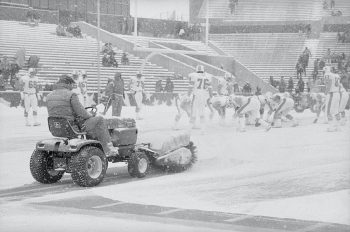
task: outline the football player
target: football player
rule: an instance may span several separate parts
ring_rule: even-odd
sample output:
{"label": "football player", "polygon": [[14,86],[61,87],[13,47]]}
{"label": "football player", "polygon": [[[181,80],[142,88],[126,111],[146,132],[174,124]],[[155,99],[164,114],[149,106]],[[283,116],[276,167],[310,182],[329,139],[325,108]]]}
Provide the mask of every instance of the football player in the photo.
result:
{"label": "football player", "polygon": [[245,96],[241,96],[231,95],[230,98],[230,102],[235,106],[236,110],[234,117],[234,119],[238,118],[238,131],[242,132],[246,131],[246,120],[245,116],[248,115],[248,120],[254,121],[257,125],[263,125],[265,128],[267,132],[271,127],[268,123],[260,118],[260,113],[261,105],[259,97],[254,95],[254,96],[249,97]]}
{"label": "football player", "polygon": [[325,69],[324,77],[326,86],[326,107],[325,107],[328,120],[329,124],[327,131],[331,132],[339,130],[338,129],[338,123],[340,119],[339,115],[340,93],[340,76],[337,74],[332,72],[330,66],[327,66],[323,69]]}
{"label": "football player", "polygon": [[137,118],[139,120],[143,118],[140,115],[143,105],[142,100],[143,102],[144,86],[144,77],[143,77],[141,72],[138,72],[135,76],[130,79],[129,88],[134,97],[136,105],[136,110],[135,108],[136,116],[136,120]]}
{"label": "football player", "polygon": [[73,87],[72,92],[76,94],[78,97],[80,103],[84,106],[85,106],[84,101],[84,97],[81,86],[82,86],[83,81],[83,77],[80,75],[79,71],[75,70],[73,70],[72,75],[72,79],[76,82],[73,85]]}
{"label": "football player", "polygon": [[293,122],[292,127],[298,126],[298,122],[294,119],[292,115],[290,115],[290,111],[294,109],[294,101],[293,99],[288,97],[284,97],[284,96],[279,94],[275,94],[272,98],[272,104],[274,114],[273,119],[274,127],[278,127],[278,128],[282,127],[282,119],[291,121]]}
{"label": "football player", "polygon": [[[190,83],[189,90],[192,94],[193,93],[191,113],[191,121],[193,129],[200,129],[204,132],[205,120],[205,107],[208,103],[207,100],[212,97],[212,78],[208,74],[204,72],[204,67],[201,65],[197,65],[195,73],[190,73],[189,76]],[[200,125],[196,124],[197,119],[199,116]]]}
{"label": "football player", "polygon": [[342,83],[339,83],[340,87],[340,102],[339,107],[340,121],[341,125],[345,125],[346,123],[346,118],[345,109],[347,104],[349,100],[349,94],[344,87]]}
{"label": "football player", "polygon": [[21,78],[20,82],[21,90],[20,95],[21,93],[21,100],[24,100],[25,112],[24,110],[25,124],[27,126],[31,126],[31,124],[28,119],[30,108],[32,108],[33,112],[33,122],[34,120],[33,126],[39,126],[40,124],[38,121],[37,117],[38,111],[38,99],[40,99],[40,95],[38,91],[38,78],[35,74],[35,69],[31,68],[29,68],[28,73]]}

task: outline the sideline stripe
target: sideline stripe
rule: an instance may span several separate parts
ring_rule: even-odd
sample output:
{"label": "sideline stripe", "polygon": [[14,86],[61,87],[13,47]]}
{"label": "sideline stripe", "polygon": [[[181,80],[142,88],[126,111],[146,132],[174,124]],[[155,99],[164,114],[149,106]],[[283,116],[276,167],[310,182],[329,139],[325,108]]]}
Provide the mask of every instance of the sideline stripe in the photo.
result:
{"label": "sideline stripe", "polygon": [[12,196],[18,194],[30,192],[35,192],[42,193],[37,191],[40,190],[58,189],[61,189],[62,187],[63,186],[59,186],[55,185],[55,186],[44,188],[37,188],[28,190],[24,190],[11,192],[0,194],[0,197]]}
{"label": "sideline stripe", "polygon": [[257,216],[251,215],[243,215],[235,218],[233,218],[224,220],[222,221],[229,222],[234,222],[242,220],[249,218],[252,218]]}
{"label": "sideline stripe", "polygon": [[158,215],[165,215],[170,214],[175,212],[184,211],[186,210],[184,209],[170,209],[172,210],[168,210],[160,212],[161,213],[155,213]]}
{"label": "sideline stripe", "polygon": [[112,206],[126,204],[126,202],[118,202],[114,203],[102,205],[92,207],[93,209],[97,209],[111,207]]}
{"label": "sideline stripe", "polygon": [[314,224],[316,225],[312,225],[302,229],[295,231],[296,232],[307,232],[312,231],[316,229],[330,225],[329,223],[321,222],[319,223]]}

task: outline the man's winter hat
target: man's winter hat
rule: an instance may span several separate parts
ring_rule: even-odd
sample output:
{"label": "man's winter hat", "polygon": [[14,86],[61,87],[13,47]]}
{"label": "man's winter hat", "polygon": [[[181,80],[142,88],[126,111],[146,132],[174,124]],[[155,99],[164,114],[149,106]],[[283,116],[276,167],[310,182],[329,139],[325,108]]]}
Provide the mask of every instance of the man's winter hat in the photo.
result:
{"label": "man's winter hat", "polygon": [[138,71],[136,76],[139,77],[143,76],[141,75],[143,74],[139,71]]}
{"label": "man's winter hat", "polygon": [[120,72],[116,72],[114,77],[121,77],[121,73]]}
{"label": "man's winter hat", "polygon": [[59,79],[57,83],[68,84],[72,84],[76,82],[72,79],[73,78],[65,74],[63,75],[59,78]]}

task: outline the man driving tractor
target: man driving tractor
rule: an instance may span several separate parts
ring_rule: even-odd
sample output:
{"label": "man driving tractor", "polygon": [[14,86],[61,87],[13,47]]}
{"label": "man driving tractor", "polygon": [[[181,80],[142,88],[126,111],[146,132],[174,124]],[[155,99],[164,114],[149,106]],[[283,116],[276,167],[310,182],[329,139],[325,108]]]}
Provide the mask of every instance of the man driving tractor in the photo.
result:
{"label": "man driving tractor", "polygon": [[87,135],[92,137],[100,141],[104,151],[107,157],[114,156],[118,155],[118,148],[113,146],[109,132],[103,118],[99,116],[95,117],[89,113],[79,101],[78,96],[72,92],[75,82],[70,76],[66,75],[62,75],[56,85],[56,89],[51,93],[47,97],[47,103],[48,113],[49,117],[60,117],[65,118],[73,125],[79,127],[80,130],[87,132]]}

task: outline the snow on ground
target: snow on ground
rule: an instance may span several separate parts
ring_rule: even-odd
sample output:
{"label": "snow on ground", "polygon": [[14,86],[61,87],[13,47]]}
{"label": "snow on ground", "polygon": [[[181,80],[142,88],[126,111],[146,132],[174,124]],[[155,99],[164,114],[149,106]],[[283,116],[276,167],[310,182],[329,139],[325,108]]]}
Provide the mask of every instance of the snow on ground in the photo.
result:
{"label": "snow on ground", "polygon": [[[300,122],[300,127],[273,128],[267,133],[260,128],[251,127],[244,133],[236,133],[228,111],[226,126],[220,126],[217,119],[208,123],[205,135],[195,130],[191,132],[193,141],[198,148],[198,161],[191,170],[181,173],[147,178],[137,181],[88,189],[86,192],[116,200],[137,203],[226,212],[320,221],[346,224],[350,225],[350,168],[350,129],[348,125],[338,132],[332,133],[326,132],[327,124],[312,124],[314,115],[306,111],[301,114],[294,114]],[[23,108],[9,108],[0,104],[1,151],[0,176],[0,189],[4,189],[34,183],[29,170],[29,159],[37,141],[51,136],[47,128],[46,118],[47,114],[44,108],[40,110],[41,127],[24,127]],[[144,120],[137,121],[140,137],[146,137],[153,133],[170,133],[176,111],[175,107],[161,106],[144,108]],[[134,108],[123,108],[122,117],[134,117]],[[10,206],[9,215],[2,213],[1,218],[3,222],[11,219],[11,213],[16,214],[16,210]],[[188,128],[186,115],[181,121],[183,130]],[[115,181],[118,183],[118,174]],[[80,219],[76,218],[77,224]]]}

